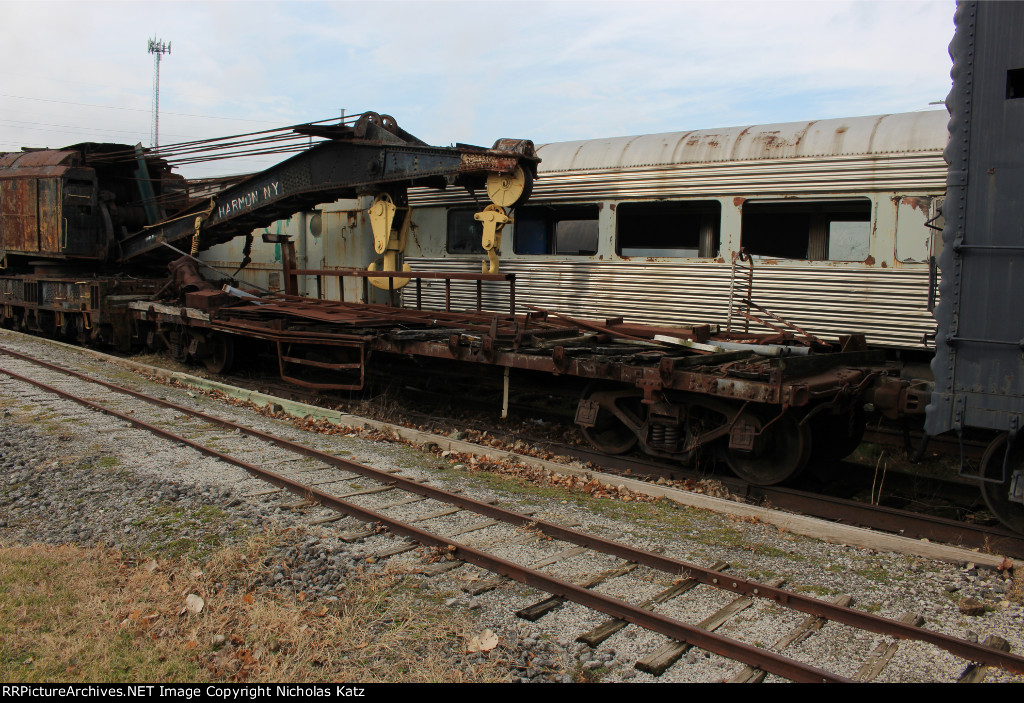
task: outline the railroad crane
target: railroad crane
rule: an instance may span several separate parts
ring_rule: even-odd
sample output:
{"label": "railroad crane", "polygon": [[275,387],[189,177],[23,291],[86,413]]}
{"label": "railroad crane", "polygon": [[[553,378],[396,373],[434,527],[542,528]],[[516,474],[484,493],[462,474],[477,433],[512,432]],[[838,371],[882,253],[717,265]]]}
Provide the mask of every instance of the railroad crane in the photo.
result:
{"label": "railroad crane", "polygon": [[[128,319],[120,314],[125,302],[163,290],[182,292],[203,286],[194,268],[194,255],[209,247],[244,235],[251,242],[253,230],[324,202],[370,194],[378,197],[370,212],[376,252],[382,256],[384,270],[399,270],[407,223],[406,190],[412,186],[482,188],[508,208],[528,198],[538,159],[530,140],[500,139],[490,149],[460,144],[453,147],[432,147],[400,128],[393,118],[368,111],[352,123],[299,125],[294,133],[321,140],[301,152],[210,197],[190,202],[184,179],[173,173],[165,160],[137,146],[85,143],[54,150],[46,149],[0,154],[0,269],[0,299],[3,322],[29,330],[85,341],[110,343],[125,350],[131,343]],[[492,238],[500,242],[500,226],[508,220],[506,207],[495,206],[488,210]],[[161,279],[170,260],[175,279],[169,287]]]}

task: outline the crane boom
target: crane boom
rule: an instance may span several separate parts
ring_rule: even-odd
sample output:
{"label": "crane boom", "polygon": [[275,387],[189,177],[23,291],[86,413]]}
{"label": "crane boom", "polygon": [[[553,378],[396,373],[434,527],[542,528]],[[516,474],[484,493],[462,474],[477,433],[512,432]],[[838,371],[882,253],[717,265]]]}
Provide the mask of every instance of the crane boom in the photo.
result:
{"label": "crane boom", "polygon": [[186,240],[193,239],[193,251],[201,250],[246,234],[322,202],[383,192],[403,194],[410,186],[483,188],[489,175],[510,173],[520,167],[534,177],[538,161],[532,141],[501,139],[490,149],[459,144],[452,147],[432,147],[400,129],[392,119],[367,112],[353,126],[311,126],[296,128],[298,132],[328,139],[223,191],[204,202],[131,234],[120,241],[119,263],[148,258],[165,258],[170,252],[164,242],[186,248]]}

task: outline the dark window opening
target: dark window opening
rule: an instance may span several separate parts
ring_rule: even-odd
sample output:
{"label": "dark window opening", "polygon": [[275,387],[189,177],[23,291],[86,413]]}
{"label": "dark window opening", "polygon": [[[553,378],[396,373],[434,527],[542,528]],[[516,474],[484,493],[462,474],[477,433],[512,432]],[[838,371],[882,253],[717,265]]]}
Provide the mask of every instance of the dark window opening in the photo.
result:
{"label": "dark window opening", "polygon": [[592,255],[597,254],[598,242],[598,206],[536,206],[521,208],[514,213],[514,253],[519,254]]}
{"label": "dark window opening", "polygon": [[771,258],[846,261],[862,261],[868,258],[870,251],[871,227],[871,202],[865,199],[850,201],[789,202],[760,203],[748,201],[743,205],[742,226],[742,244],[750,254]]}
{"label": "dark window opening", "polygon": [[709,258],[717,255],[720,239],[721,204],[716,201],[695,201],[687,202],[623,203],[616,208],[616,224],[617,230],[616,251],[621,257],[696,257]]}
{"label": "dark window opening", "polygon": [[1012,69],[1007,71],[1007,87],[1006,98],[1011,99],[1024,98],[1024,67],[1017,69]]}
{"label": "dark window opening", "polygon": [[474,219],[475,209],[454,209],[448,211],[446,252],[450,254],[483,254],[482,240],[483,230],[482,223]]}

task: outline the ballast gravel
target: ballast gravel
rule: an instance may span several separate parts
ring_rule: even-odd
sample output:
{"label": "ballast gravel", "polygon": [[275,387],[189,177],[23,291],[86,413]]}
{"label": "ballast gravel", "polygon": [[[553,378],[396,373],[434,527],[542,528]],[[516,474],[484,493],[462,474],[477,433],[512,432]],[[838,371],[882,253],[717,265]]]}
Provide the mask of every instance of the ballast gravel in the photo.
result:
{"label": "ballast gravel", "polygon": [[[192,548],[207,543],[231,544],[248,530],[294,527],[256,589],[331,600],[337,580],[380,568],[417,570],[424,566],[423,549],[384,557],[399,541],[378,533],[348,543],[339,537],[360,527],[350,519],[316,524],[331,514],[317,507],[295,506],[299,499],[249,477],[244,471],[23,384],[0,373],[0,544],[76,544],[130,550]],[[1009,641],[1013,653],[1024,653],[1024,607],[1008,573],[832,544],[784,532],[770,525],[684,507],[662,507],[649,518],[637,505],[552,490],[519,491],[453,467],[455,461],[399,444],[362,439],[358,434],[322,436],[184,388],[157,384],[71,350],[1,333],[3,346],[285,436],[360,462],[461,491],[477,500],[494,500],[540,517],[705,566],[720,560],[730,564],[725,573],[763,581],[783,580],[786,588],[828,600],[849,593],[857,608],[896,620],[908,612],[923,615],[925,627],[972,640],[995,634]],[[474,566],[465,565],[424,578],[425,587],[441,595],[450,608],[470,611],[480,628],[499,635],[502,653],[511,659],[510,680],[528,682],[552,681],[709,682],[726,680],[744,667],[696,648],[687,651],[659,677],[637,670],[636,663],[665,643],[665,637],[628,625],[594,648],[574,641],[608,617],[567,602],[533,623],[514,614],[548,595],[513,582],[475,594],[463,588],[490,576]],[[891,639],[831,623],[782,654],[852,678],[871,651]],[[967,663],[932,646],[903,641],[876,681],[955,681]],[[746,605],[716,632],[760,647],[772,647],[805,618],[765,600]],[[461,540],[494,549],[505,558],[526,562],[562,552],[572,545],[526,539],[503,524],[465,533]],[[357,491],[372,485],[367,479],[253,450],[248,459],[300,474],[308,483],[323,483],[334,492]],[[657,612],[695,624],[736,600],[733,594],[700,586],[657,607]],[[596,586],[595,591],[637,602],[673,585],[673,577],[642,567]],[[581,581],[622,564],[608,557],[580,553],[557,561],[546,569],[560,578]],[[390,508],[398,518],[424,517],[441,509],[435,501],[416,501]],[[188,530],[170,534],[156,516],[171,506],[187,515]],[[448,534],[465,528],[467,522],[443,514],[420,523]],[[365,507],[380,508],[396,501],[387,493],[368,493],[349,499]],[[226,452],[245,445],[245,438],[224,430],[216,442]],[[986,680],[1024,682],[1024,677],[991,670]],[[983,605],[979,615],[965,615],[959,606],[969,598]],[[201,520],[203,506],[217,506],[219,520]],[[0,354],[0,368],[30,368]],[[489,654],[459,652],[469,665]],[[175,430],[188,435],[188,422],[177,418]],[[106,402],[104,392],[95,392],[96,402]]]}

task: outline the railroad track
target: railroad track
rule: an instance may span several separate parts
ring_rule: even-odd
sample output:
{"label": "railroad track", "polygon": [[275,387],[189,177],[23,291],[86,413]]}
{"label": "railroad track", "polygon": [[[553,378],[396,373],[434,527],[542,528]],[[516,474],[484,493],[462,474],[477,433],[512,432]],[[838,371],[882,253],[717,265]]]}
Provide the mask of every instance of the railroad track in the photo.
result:
{"label": "railroad track", "polygon": [[[969,495],[973,497],[972,505],[981,503],[981,498],[974,483],[889,471],[886,477],[888,499],[900,494],[910,496],[905,503],[922,502],[922,509],[913,509],[847,498],[813,485],[813,480],[790,486],[756,486],[730,474],[713,476],[731,494],[751,504],[766,506],[848,525],[881,531],[913,539],[954,545],[969,549],[979,549],[1024,558],[1024,535],[1015,533],[993,521],[979,523],[937,515],[928,501],[919,500],[917,496],[939,497],[945,512],[974,513],[970,506],[949,507],[949,501]],[[660,478],[680,482],[701,480],[708,477],[706,473],[654,458],[631,455],[610,455],[590,448],[517,433],[515,438],[494,424],[471,420],[447,418],[441,431],[446,434],[451,425],[486,432],[510,446],[517,440],[539,447],[542,451],[586,463],[604,473],[655,481]],[[267,391],[314,405],[325,398],[286,385],[235,378],[242,387],[259,387]],[[850,483],[870,486],[873,481],[869,467],[842,461],[840,467],[829,472],[840,474]],[[435,426],[439,424],[437,415],[402,408],[401,415],[408,421]],[[902,441],[902,435],[890,433],[891,442]]]}
{"label": "railroad track", "polygon": [[[729,472],[712,475],[729,493],[751,503],[854,526],[867,528],[911,538],[1024,557],[1024,535],[1012,532],[989,515],[974,482],[889,468],[884,475],[885,496],[869,502],[851,496],[857,487],[870,488],[873,500],[876,468],[844,460],[838,467],[809,467],[806,478],[792,485],[766,487],[749,484]],[[434,427],[446,435],[452,426],[483,431],[510,444],[519,439],[545,452],[588,463],[601,472],[651,480],[696,481],[709,477],[706,469],[696,470],[652,457],[633,455],[610,455],[585,446],[565,443],[517,430],[513,439],[496,421],[447,417],[443,410],[432,413],[401,407],[402,420]],[[270,379],[228,378],[230,383],[315,405],[330,403],[330,396],[310,392]],[[888,428],[871,428],[865,440],[901,452],[905,442],[904,433]],[[963,446],[944,438],[932,438],[928,446],[931,451],[979,456],[983,444],[967,441]],[[416,407],[432,401],[450,405],[452,395],[407,388]],[[495,406],[459,395],[462,410],[469,404],[489,414]],[[815,468],[830,480],[817,480],[811,477]],[[360,413],[356,403],[341,401],[343,406],[354,406],[348,411]],[[911,435],[911,443],[920,444],[920,436]],[[534,412],[534,406],[524,406],[524,412]]]}
{"label": "railroad track", "polygon": [[[851,679],[784,655],[798,641],[843,626],[892,638],[876,655],[867,656],[857,678],[868,680],[879,675],[897,640],[914,640],[961,657],[965,676],[978,678],[981,667],[993,666],[1024,674],[1024,658],[980,644],[919,627],[910,617],[905,623],[854,609],[842,601],[828,602],[782,588],[781,581],[762,583],[732,575],[724,562],[702,566],[610,540],[534,515],[513,511],[387,471],[383,471],[236,422],[0,348],[5,383],[28,383],[47,396],[55,395],[122,420],[165,439],[182,444],[247,471],[255,482],[244,490],[253,498],[283,490],[295,494],[303,505],[328,511],[314,520],[323,525],[338,522],[343,514],[364,524],[362,530],[347,530],[346,538],[370,537],[382,528],[402,539],[376,551],[378,560],[424,547],[428,562],[419,571],[435,575],[472,565],[490,573],[467,581],[467,590],[476,594],[500,586],[506,578],[551,594],[517,611],[522,618],[538,619],[569,600],[605,614],[609,619],[578,637],[593,647],[629,624],[636,625],[667,637],[662,647],[635,664],[641,670],[659,674],[694,646],[736,662],[733,680],[758,680],[768,673],[797,681],[845,681]],[[715,631],[738,621],[737,614],[767,604],[807,616],[791,633],[770,646],[756,646],[735,635],[726,637]],[[699,591],[714,593],[725,602],[697,624],[680,616],[689,611],[686,599]],[[586,572],[574,571],[571,564],[578,558],[588,559]],[[651,594],[645,599],[618,597],[607,593]],[[248,438],[243,449],[236,440],[238,433]],[[232,443],[230,450],[213,445]]]}
{"label": "railroad track", "polygon": [[[992,520],[979,522],[947,517],[951,513],[974,516],[974,509],[966,504],[951,507],[949,499],[958,496],[973,495],[972,505],[977,506],[982,501],[974,484],[890,471],[885,479],[887,501],[898,493],[907,497],[903,507],[848,498],[829,487],[823,488],[810,480],[790,486],[754,486],[730,474],[713,476],[730,494],[747,503],[898,535],[904,537],[1024,558],[1024,535],[1013,532]],[[608,455],[587,447],[559,442],[517,431],[514,438],[492,423],[432,415],[402,407],[398,411],[404,423],[410,421],[436,427],[440,418],[443,434],[449,433],[447,425],[488,431],[491,437],[501,439],[510,446],[516,438],[537,446],[544,452],[587,463],[601,472],[655,481],[664,478],[679,482],[698,481],[708,477],[705,472],[686,468],[650,457]],[[304,390],[273,379],[228,377],[228,381],[240,387],[272,394],[314,405],[334,404],[331,396]],[[872,486],[871,468],[843,461],[840,468],[829,469],[829,474],[842,474],[845,484]],[[941,515],[932,506],[932,498],[940,496]],[[418,397],[437,395],[417,391]],[[359,405],[343,401],[344,406]],[[361,412],[356,406],[349,411]],[[921,507],[909,507],[918,502]]]}

